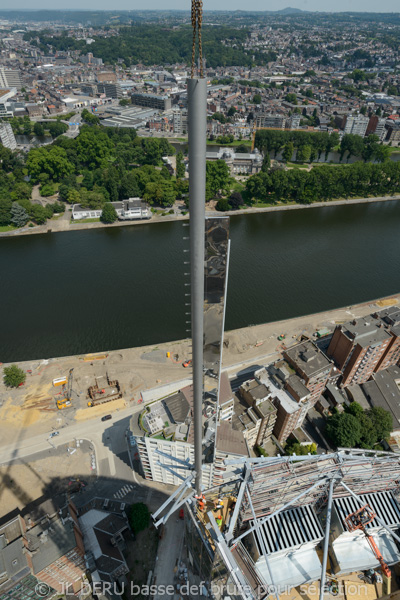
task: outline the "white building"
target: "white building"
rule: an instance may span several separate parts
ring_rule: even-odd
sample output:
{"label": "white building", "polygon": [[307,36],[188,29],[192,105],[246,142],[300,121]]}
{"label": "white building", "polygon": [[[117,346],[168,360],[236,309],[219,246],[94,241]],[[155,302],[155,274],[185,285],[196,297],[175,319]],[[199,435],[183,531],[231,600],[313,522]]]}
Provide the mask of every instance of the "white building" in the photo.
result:
{"label": "white building", "polygon": [[21,72],[19,70],[7,69],[4,67],[0,67],[0,88],[7,88],[14,87],[18,90],[21,90],[22,86]]}
{"label": "white building", "polygon": [[2,123],[0,126],[0,140],[3,146],[11,150],[15,150],[17,146],[16,140],[10,123]]}
{"label": "white building", "polygon": [[188,131],[188,113],[187,109],[181,109],[177,108],[173,110],[173,129],[174,133],[181,134],[186,134]]}
{"label": "white building", "polygon": [[[147,219],[151,219],[151,213],[147,205],[138,198],[130,198],[132,199],[116,202],[111,202],[115,209],[119,220],[126,220]],[[78,220],[92,218],[100,218],[102,213],[102,208],[94,209],[82,207],[80,204],[74,204],[72,211],[72,220]]]}
{"label": "white building", "polygon": [[11,89],[0,90],[0,118],[7,117],[13,117],[13,112],[9,102],[10,98],[16,95],[17,91],[15,87]]}
{"label": "white building", "polygon": [[362,115],[352,116],[350,115],[346,117],[346,121],[344,131],[345,134],[351,134],[358,135],[364,138],[369,122],[369,118]]}

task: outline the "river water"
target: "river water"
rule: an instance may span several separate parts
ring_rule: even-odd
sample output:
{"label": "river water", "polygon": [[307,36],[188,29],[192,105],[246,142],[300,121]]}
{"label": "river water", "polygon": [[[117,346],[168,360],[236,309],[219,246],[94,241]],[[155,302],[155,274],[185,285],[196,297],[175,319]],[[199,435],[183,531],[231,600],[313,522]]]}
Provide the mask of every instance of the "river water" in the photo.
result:
{"label": "river water", "polygon": [[[187,241],[182,240],[189,233],[182,223],[171,222],[0,239],[0,361],[5,362],[67,355],[151,344],[185,337],[185,296],[184,277]],[[386,296],[400,291],[400,201],[386,202],[231,216],[231,250],[226,327],[230,329],[312,313]]]}

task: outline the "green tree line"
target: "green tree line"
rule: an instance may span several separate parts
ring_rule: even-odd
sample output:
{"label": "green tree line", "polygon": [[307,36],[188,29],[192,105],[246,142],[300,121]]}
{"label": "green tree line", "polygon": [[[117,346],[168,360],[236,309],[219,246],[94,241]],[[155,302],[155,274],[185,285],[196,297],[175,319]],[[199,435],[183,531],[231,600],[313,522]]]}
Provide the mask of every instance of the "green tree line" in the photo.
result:
{"label": "green tree line", "polygon": [[[191,51],[192,31],[191,27],[185,26],[175,28],[154,24],[149,24],[120,28],[118,36],[104,37],[95,37],[95,42],[91,45],[90,50],[96,56],[102,58],[105,63],[116,64],[118,59],[122,59],[127,67],[131,65],[141,63],[147,65],[162,64],[189,63],[191,59]],[[227,66],[232,65],[243,66],[260,65],[276,59],[276,53],[270,50],[262,53],[254,50],[248,53],[243,48],[244,42],[248,39],[249,30],[225,26],[207,28],[203,30],[203,51],[207,59],[207,65],[211,67]],[[47,53],[50,48],[58,51],[79,50],[83,53],[87,53],[87,46],[84,40],[80,40],[64,35],[53,37],[45,33],[38,32],[40,49]],[[31,43],[36,44],[35,39]]]}
{"label": "green tree line", "polygon": [[249,178],[246,184],[246,192],[249,204],[257,200],[271,202],[295,202],[307,204],[317,201],[325,201],[337,198],[366,197],[371,196],[392,195],[400,193],[400,163],[388,161],[381,164],[375,164],[358,162],[350,165],[339,165],[334,167],[324,165],[313,168],[310,172],[296,169],[286,171],[282,170],[277,170],[269,172],[261,172]]}
{"label": "green tree line", "polygon": [[265,154],[273,151],[275,158],[281,150],[284,162],[292,160],[294,151],[296,151],[296,160],[303,162],[312,162],[324,155],[326,160],[328,153],[337,147],[340,154],[340,159],[354,157],[361,158],[365,161],[375,160],[381,162],[385,161],[390,155],[390,151],[388,147],[381,144],[377,135],[370,135],[364,138],[360,136],[351,134],[345,134],[339,144],[339,135],[335,133],[298,131],[279,131],[266,129],[257,131],[255,139],[255,146]]}

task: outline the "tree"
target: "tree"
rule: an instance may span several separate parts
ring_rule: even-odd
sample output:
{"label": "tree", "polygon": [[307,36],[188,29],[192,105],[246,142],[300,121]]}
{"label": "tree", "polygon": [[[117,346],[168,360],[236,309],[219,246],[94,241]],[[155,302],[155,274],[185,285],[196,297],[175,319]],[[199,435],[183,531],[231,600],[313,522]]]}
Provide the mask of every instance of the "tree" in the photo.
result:
{"label": "tree", "polygon": [[262,100],[262,98],[260,94],[255,94],[253,97],[253,103],[255,104],[259,104],[257,105],[261,104]]}
{"label": "tree", "polygon": [[35,135],[39,137],[40,137],[44,136],[45,132],[44,128],[42,124],[38,122],[37,121],[34,125],[33,130]]}
{"label": "tree", "polygon": [[9,225],[11,222],[11,212],[12,202],[10,198],[0,198],[0,225]]}
{"label": "tree", "polygon": [[223,199],[219,199],[216,205],[216,209],[219,211],[227,211],[231,209],[231,207],[227,199],[225,198],[221,198]]}
{"label": "tree", "polygon": [[81,203],[81,196],[80,192],[76,189],[71,188],[68,192],[67,198],[67,202],[72,205]]}
{"label": "tree", "polygon": [[355,447],[360,443],[362,433],[360,421],[353,415],[346,412],[344,413],[338,414],[328,417],[325,431],[327,435],[336,447],[348,447],[350,448]]}
{"label": "tree", "polygon": [[136,503],[131,506],[129,514],[129,522],[131,527],[135,534],[137,534],[141,531],[146,529],[149,525],[150,521],[150,513],[147,506],[143,503]]}
{"label": "tree", "polygon": [[128,99],[124,98],[119,100],[119,105],[125,107],[131,104],[131,101]]}
{"label": "tree", "polygon": [[4,368],[3,375],[4,382],[7,387],[14,387],[14,388],[18,387],[25,382],[26,378],[26,373],[15,364]]}
{"label": "tree", "polygon": [[230,196],[228,200],[229,204],[232,209],[232,210],[236,210],[240,208],[244,203],[242,195],[240,192],[233,192]]}
{"label": "tree", "polygon": [[29,221],[29,217],[25,209],[17,202],[13,202],[11,208],[11,221],[15,226],[19,227],[23,227]]}
{"label": "tree", "polygon": [[206,171],[207,183],[209,190],[209,192],[215,196],[220,190],[224,190],[228,184],[230,178],[230,174],[228,166],[224,160],[217,160],[215,161],[207,161],[206,167]]}
{"label": "tree", "polygon": [[286,455],[294,455],[292,454],[301,455],[305,455],[309,454],[316,455],[317,453],[317,447],[315,443],[307,445],[303,445],[293,440],[289,440],[284,448]]}
{"label": "tree", "polygon": [[235,107],[233,106],[231,106],[228,111],[227,114],[228,117],[230,117],[234,116],[237,111]]}
{"label": "tree", "polygon": [[95,125],[100,123],[100,120],[98,116],[91,113],[86,109],[84,109],[81,114],[81,117],[84,122],[91,125]]}
{"label": "tree", "polygon": [[30,213],[33,220],[39,225],[46,223],[47,219],[48,218],[52,216],[52,210],[48,211],[47,208],[39,204],[35,204],[33,205],[32,205]]}
{"label": "tree", "polygon": [[264,172],[268,173],[269,169],[270,169],[271,163],[270,157],[268,152],[266,152],[263,157],[263,163],[262,161],[261,171]]}
{"label": "tree", "polygon": [[185,167],[183,159],[183,154],[182,152],[178,152],[176,156],[176,177],[180,179],[184,177],[185,175]]}
{"label": "tree", "polygon": [[67,151],[60,147],[54,145],[50,146],[32,149],[29,153],[26,165],[33,182],[39,181],[39,176],[44,173],[48,175],[50,179],[56,182],[73,173],[75,167],[68,159]]}
{"label": "tree", "polygon": [[110,224],[115,222],[118,218],[116,211],[113,205],[109,202],[108,202],[104,204],[104,205],[100,219],[103,223]]}
{"label": "tree", "polygon": [[294,146],[293,142],[290,142],[285,145],[283,150],[282,157],[283,161],[286,162],[290,161],[293,155],[294,150]]}
{"label": "tree", "polygon": [[310,159],[311,153],[311,146],[307,145],[303,145],[298,149],[296,157],[296,160],[300,162],[306,162]]}
{"label": "tree", "polygon": [[295,93],[289,93],[285,96],[285,100],[290,103],[296,105],[297,105],[297,98]]}
{"label": "tree", "polygon": [[391,414],[383,408],[379,407],[374,407],[367,411],[366,410],[367,417],[371,420],[379,442],[382,439],[388,439],[393,428],[393,424]]}

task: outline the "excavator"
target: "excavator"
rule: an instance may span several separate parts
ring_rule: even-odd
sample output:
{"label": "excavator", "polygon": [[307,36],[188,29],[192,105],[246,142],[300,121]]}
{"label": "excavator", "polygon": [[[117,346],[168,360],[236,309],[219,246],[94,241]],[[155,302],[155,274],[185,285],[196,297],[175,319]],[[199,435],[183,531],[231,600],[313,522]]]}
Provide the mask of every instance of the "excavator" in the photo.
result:
{"label": "excavator", "polygon": [[67,408],[71,406],[72,386],[73,378],[72,374],[74,369],[72,367],[69,371],[67,386],[67,390],[65,393],[65,397],[57,400],[57,408],[60,410]]}
{"label": "excavator", "polygon": [[[352,513],[345,518],[345,522],[348,530],[351,532],[358,530],[362,531],[366,538],[373,552],[380,564],[382,575],[386,580],[387,586],[390,590],[391,575],[391,571],[385,561],[379,549],[372,536],[368,532],[366,528],[375,518],[377,515],[370,506],[367,504]],[[371,575],[370,571],[368,574]],[[373,581],[372,576],[371,579]]]}

